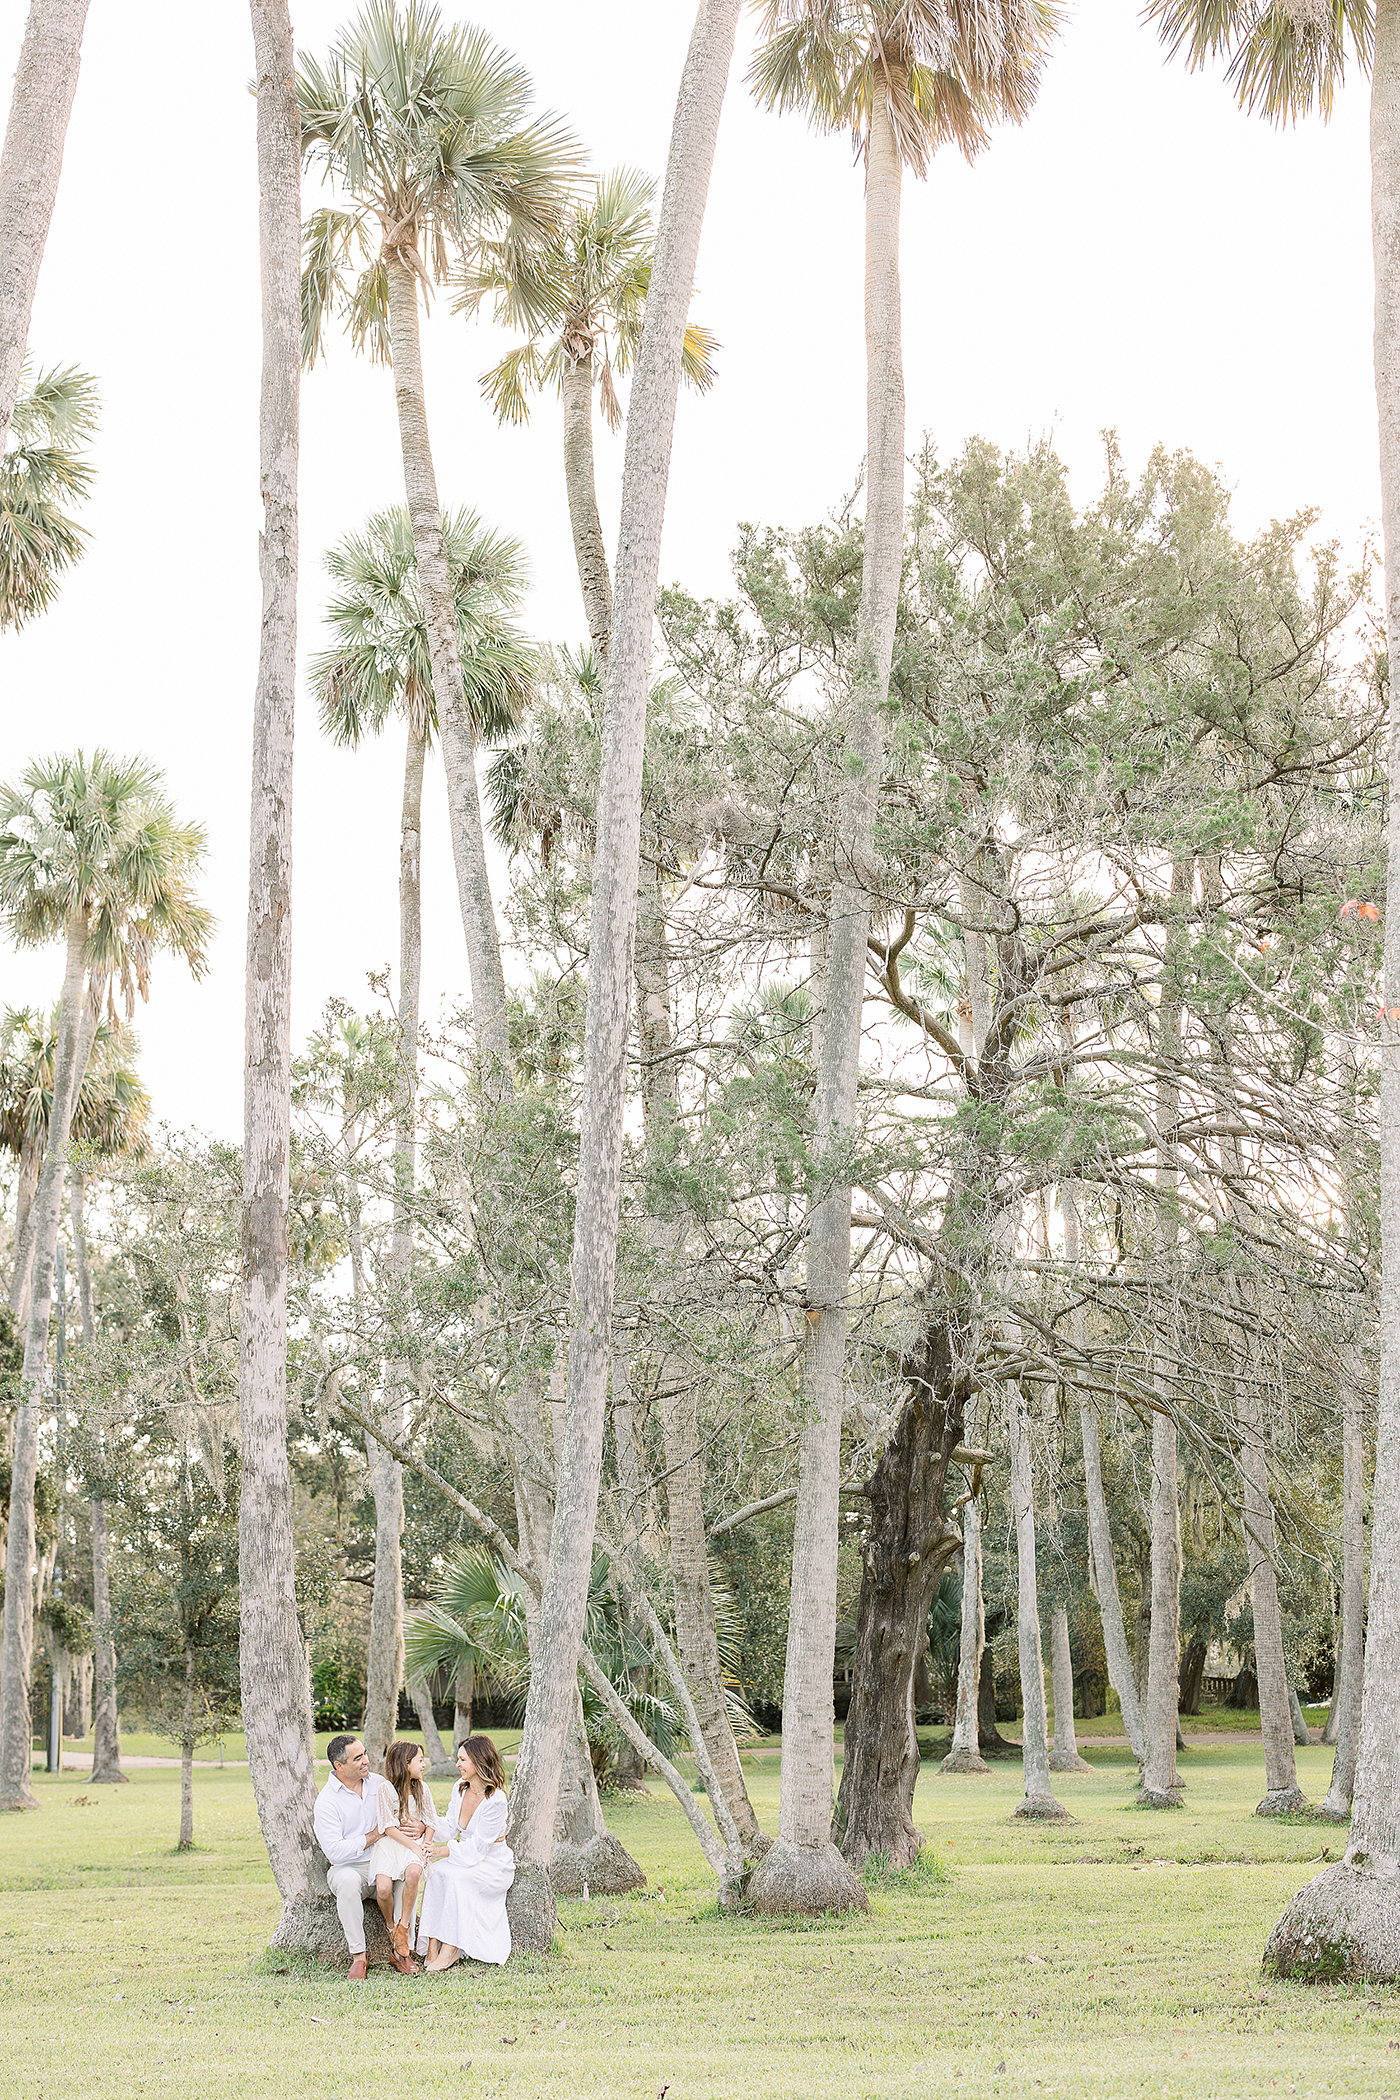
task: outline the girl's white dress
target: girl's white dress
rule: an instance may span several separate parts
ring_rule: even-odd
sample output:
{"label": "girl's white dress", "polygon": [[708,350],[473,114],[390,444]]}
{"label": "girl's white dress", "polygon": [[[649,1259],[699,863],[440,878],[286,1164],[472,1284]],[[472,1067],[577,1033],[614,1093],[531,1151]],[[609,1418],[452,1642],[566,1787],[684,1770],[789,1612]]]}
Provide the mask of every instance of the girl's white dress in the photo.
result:
{"label": "girl's white dress", "polygon": [[453,1791],[446,1817],[435,1824],[435,1838],[450,1843],[449,1857],[438,1863],[425,1887],[418,1929],[418,1944],[421,1949],[430,1938],[459,1947],[466,1957],[494,1964],[503,1964],[511,1952],[511,1937],[504,1899],[514,1879],[514,1855],[503,1839],[508,1817],[508,1800],[499,1788],[480,1803],[465,1829],[458,1830],[457,1819],[462,1788],[460,1781]]}
{"label": "girl's white dress", "polygon": [[[394,1838],[383,1837],[370,1849],[369,1862],[371,1873],[376,1877],[382,1874],[396,1881],[402,1878],[410,1866],[417,1864],[425,1878],[430,1871],[413,1851]],[[400,1808],[394,1789],[381,1775],[375,1779],[381,1795],[377,1816],[377,1827],[382,1827],[384,1822],[397,1823],[400,1818]],[[435,1830],[439,1821],[428,1784],[424,1780],[421,1784],[423,1797],[421,1820]]]}

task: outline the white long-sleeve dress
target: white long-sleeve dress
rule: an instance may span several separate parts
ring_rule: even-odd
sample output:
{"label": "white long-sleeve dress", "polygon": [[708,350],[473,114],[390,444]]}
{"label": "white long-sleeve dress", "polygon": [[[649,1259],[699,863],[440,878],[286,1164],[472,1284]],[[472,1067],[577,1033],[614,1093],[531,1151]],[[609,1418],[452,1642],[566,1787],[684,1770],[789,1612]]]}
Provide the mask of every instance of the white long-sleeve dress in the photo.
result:
{"label": "white long-sleeve dress", "polygon": [[451,1796],[446,1816],[435,1823],[435,1838],[450,1843],[449,1857],[439,1862],[425,1886],[418,1928],[418,1946],[432,1938],[460,1948],[466,1957],[494,1964],[504,1964],[512,1949],[505,1899],[514,1877],[514,1855],[503,1839],[508,1817],[508,1800],[499,1788],[480,1803],[465,1829],[458,1829],[457,1818],[462,1790],[460,1782]]}

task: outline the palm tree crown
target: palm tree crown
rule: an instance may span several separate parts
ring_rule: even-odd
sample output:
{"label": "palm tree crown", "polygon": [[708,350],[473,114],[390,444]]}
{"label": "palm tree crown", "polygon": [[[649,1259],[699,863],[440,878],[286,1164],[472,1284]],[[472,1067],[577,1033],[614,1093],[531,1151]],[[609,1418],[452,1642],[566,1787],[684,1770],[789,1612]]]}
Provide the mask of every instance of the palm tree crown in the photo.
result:
{"label": "palm tree crown", "polygon": [[1034,103],[1048,46],[1059,26],[1059,0],[758,0],[764,39],[750,67],[749,80],[760,102],[780,111],[801,107],[820,129],[850,129],[860,150],[866,149],[873,100],[883,87],[901,159],[921,177],[938,145],[952,142],[970,159],[987,143],[990,125],[999,119],[1021,122]]}
{"label": "palm tree crown", "polygon": [[[471,312],[490,298],[498,321],[528,332],[529,340],[506,355],[482,381],[500,420],[518,423],[528,420],[530,390],[561,386],[566,364],[595,359],[601,407],[610,429],[618,429],[622,415],[613,380],[628,371],[639,345],[656,237],[650,207],[655,184],[636,170],[617,169],[597,178],[592,193],[573,204],[549,240],[530,244],[501,240],[484,242],[461,272],[458,310]],[[683,375],[701,392],[713,384],[715,338],[699,324],[687,326],[682,353]]]}
{"label": "palm tree crown", "polygon": [[27,366],[22,375],[7,442],[0,454],[0,630],[19,626],[48,607],[57,593],[59,574],[80,559],[88,535],[70,514],[71,504],[87,498],[94,475],[83,450],[95,429],[97,417],[96,381],[73,368],[53,369],[31,380]]}
{"label": "palm tree crown", "polygon": [[1227,59],[1227,78],[1243,108],[1278,123],[1297,119],[1315,107],[1328,119],[1345,72],[1348,42],[1364,75],[1370,75],[1375,45],[1375,0],[1277,0],[1261,5],[1258,0],[1148,0],[1143,19],[1154,24],[1173,57],[1184,52],[1192,70],[1221,55]]}
{"label": "palm tree crown", "polygon": [[[130,1027],[117,1031],[104,1022],[97,1025],[89,1064],[79,1081],[70,1128],[70,1141],[108,1160],[120,1156],[143,1158],[149,1148],[147,1127],[151,1099],[135,1065],[139,1046]],[[35,1009],[8,1009],[0,1018],[0,1148],[18,1159],[26,1154],[41,1156],[47,1144],[59,1023],[57,1011],[47,1018]]]}
{"label": "palm tree crown", "polygon": [[[379,730],[394,711],[401,712],[418,737],[430,740],[438,728],[425,619],[418,587],[413,532],[406,507],[394,506],[374,516],[362,533],[349,536],[326,556],[327,570],[343,587],[326,612],[335,643],[312,660],[311,674],[324,728],[337,742],[353,745]],[[524,583],[524,555],[517,542],[487,530],[473,513],[462,510],[443,519],[443,544],[451,575],[466,703],[474,731],[488,740],[503,736],[519,722],[532,696],[535,652],[509,616],[519,605]]]}
{"label": "palm tree crown", "polygon": [[[303,354],[308,366],[319,356],[326,316],[337,309],[349,323],[353,341],[379,361],[390,361],[386,256],[397,255],[425,287],[447,275],[450,259],[490,231],[511,243],[552,233],[560,212],[561,187],[577,170],[580,155],[572,138],[553,119],[525,122],[531,91],[526,71],[474,27],[444,28],[437,7],[422,0],[372,0],[338,38],[324,64],[304,55],[298,61],[297,89],[305,161],[319,161],[353,206],[312,213],[304,229]],[[376,255],[369,228],[377,219],[380,238]]]}
{"label": "palm tree crown", "polygon": [[[64,936],[75,917],[84,923],[84,959],[89,970],[120,982],[128,1019],[137,997],[148,997],[151,954],[162,946],[182,955],[196,977],[203,974],[213,919],[195,899],[193,883],[207,843],[203,826],[178,822],[157,769],[140,760],[119,760],[102,750],[33,761],[17,783],[0,783],[0,916],[17,945],[38,945]],[[109,990],[109,1011],[116,1020],[115,998]]]}

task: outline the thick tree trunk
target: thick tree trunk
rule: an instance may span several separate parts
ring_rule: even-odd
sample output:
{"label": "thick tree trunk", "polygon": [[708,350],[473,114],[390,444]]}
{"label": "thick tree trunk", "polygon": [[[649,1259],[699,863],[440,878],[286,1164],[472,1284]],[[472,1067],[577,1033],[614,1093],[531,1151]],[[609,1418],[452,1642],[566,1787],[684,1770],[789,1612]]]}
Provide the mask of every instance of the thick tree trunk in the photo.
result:
{"label": "thick tree trunk", "polygon": [[596,1515],[610,1355],[639,853],[642,763],[660,541],[683,341],[721,105],[731,61],[740,0],[701,0],[681,83],[641,340],[631,391],[597,810],[582,1097],[587,1105],[578,1164],[571,1311],[573,1327],[560,1485],[522,1742],[512,1790],[511,1834],[518,1864],[511,1916],[517,1944],[540,1944],[548,1913],[532,1908],[548,1855],[583,1628]]}
{"label": "thick tree trunk", "polygon": [[927,1322],[918,1354],[906,1367],[908,1391],[898,1426],[868,1482],[869,1520],[863,1551],[851,1700],[844,1731],[844,1760],[833,1828],[845,1859],[857,1868],[874,1852],[897,1869],[911,1864],[923,1845],[910,1813],[921,1763],[914,1723],[913,1680],[917,1659],[926,1645],[928,1613],[943,1570],[957,1554],[961,1540],[944,1511],[947,1471],[963,1430],[965,1389],[945,1319]]}
{"label": "thick tree trunk", "polygon": [[0,1651],[0,1809],[36,1806],[30,1783],[30,1681],[33,1650],[35,1509],[39,1427],[50,1387],[48,1344],[53,1266],[62,1202],[71,1109],[76,1090],[87,917],[79,910],[69,920],[65,974],[61,997],[48,1140],[34,1204],[34,1252],[30,1311],[25,1337],[20,1406],[16,1412],[6,1548],[3,1647]]}
{"label": "thick tree trunk", "polygon": [[508,1068],[509,1046],[504,976],[490,888],[475,762],[475,740],[465,698],[452,578],[443,542],[441,514],[428,426],[420,347],[417,277],[400,252],[395,248],[385,252],[393,371],[405,485],[448,787],[450,831],[468,962],[478,1054]]}
{"label": "thick tree trunk", "polygon": [[1050,1782],[1044,1690],[1044,1669],[1038,1601],[1033,1474],[1029,1418],[1025,1394],[1019,1383],[1007,1386],[1010,1480],[1017,1549],[1018,1597],[1018,1649],[1023,1706],[1022,1735],[1024,1797],[1015,1810],[1015,1815],[1047,1820],[1065,1819],[1067,1812],[1053,1794]]}
{"label": "thick tree trunk", "polygon": [[[900,312],[899,233],[902,167],[885,88],[876,73],[866,160],[867,500],[857,649],[839,789],[814,1110],[817,1149],[837,1158],[854,1123],[874,860],[874,823],[902,557],[904,505],[904,395]],[[836,1855],[829,1836],[834,1722],[832,1703],[841,1437],[850,1260],[850,1187],[838,1168],[809,1211],[806,1242],[808,1331],[804,1351],[804,1399],[784,1690],[779,1840],[751,1880],[749,1896],[761,1910],[800,1911],[866,1906],[865,1888]]]}
{"label": "thick tree trunk", "polygon": [[1341,1633],[1335,1700],[1337,1720],[1334,1765],[1330,1786],[1318,1812],[1332,1820],[1345,1821],[1351,1813],[1361,1721],[1363,1666],[1364,1584],[1364,1490],[1366,1454],[1361,1390],[1357,1379],[1348,1368],[1343,1386],[1343,1451]]}
{"label": "thick tree trunk", "polygon": [[591,354],[575,361],[565,356],[562,369],[565,476],[574,550],[593,650],[601,665],[606,665],[612,625],[612,590],[605,545],[597,503],[593,437],[594,363]]}
{"label": "thick tree trunk", "polygon": [[[1331,1983],[1340,1977],[1386,1983],[1400,1978],[1400,710],[1390,710],[1387,879],[1381,1023],[1380,1154],[1382,1261],[1378,1440],[1373,1499],[1372,1561],[1360,1738],[1350,1842],[1344,1860],[1308,1884],[1295,1896],[1268,1942],[1264,1961],[1279,1973]],[[1371,112],[1372,214],[1375,297],[1374,353],[1379,426],[1388,653],[1400,664],[1400,0],[1376,0]]]}
{"label": "thick tree trunk", "polygon": [[978,1720],[980,1683],[985,1643],[985,1617],[982,1588],[981,1521],[978,1497],[971,1493],[962,1508],[963,1582],[957,1699],[952,1742],[940,1768],[943,1773],[987,1773],[990,1769],[980,1754]]}
{"label": "thick tree trunk", "polygon": [[308,1659],[297,1616],[286,1398],[290,1121],[292,759],[296,660],[297,512],[300,358],[300,124],[294,92],[294,54],[287,0],[251,0],[257,83],[263,350],[260,411],[262,620],[254,715],[247,950],[242,1281],[239,1382],[242,1475],[239,1530],[242,1707],[252,1781],[261,1828],[285,1911],[278,1931],[292,1944],[315,1906],[313,1735]]}
{"label": "thick tree trunk", "polygon": [[31,0],[0,161],[0,454],[4,451],[17,394],[35,295],[59,183],[65,139],[76,88],[88,0]]}

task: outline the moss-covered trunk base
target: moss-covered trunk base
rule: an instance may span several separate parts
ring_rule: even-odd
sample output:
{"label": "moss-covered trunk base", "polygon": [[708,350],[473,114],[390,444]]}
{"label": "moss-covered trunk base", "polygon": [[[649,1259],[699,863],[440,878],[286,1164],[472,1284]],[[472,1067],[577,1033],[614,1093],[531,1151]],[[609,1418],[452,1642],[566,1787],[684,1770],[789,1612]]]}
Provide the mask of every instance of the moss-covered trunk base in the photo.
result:
{"label": "moss-covered trunk base", "polygon": [[548,1952],[552,1948],[557,1927],[557,1909],[549,1875],[544,1869],[531,1862],[517,1860],[514,1880],[507,1896],[507,1915],[511,1931],[513,1951]]}
{"label": "moss-covered trunk base", "polygon": [[864,1884],[830,1841],[813,1845],[797,1844],[781,1838],[774,1842],[749,1879],[746,1894],[749,1907],[764,1915],[817,1914],[869,1909],[869,1899]]}
{"label": "moss-covered trunk base", "polygon": [[948,1752],[937,1769],[943,1774],[990,1774],[990,1767],[977,1751],[970,1750],[956,1750]]}
{"label": "moss-covered trunk base", "polygon": [[1306,1795],[1297,1786],[1269,1791],[1260,1802],[1254,1812],[1258,1816],[1268,1817],[1309,1812],[1311,1805]]}
{"label": "moss-covered trunk base", "polygon": [[1302,1982],[1331,1984],[1339,1982],[1393,1983],[1400,1979],[1400,1876],[1382,1877],[1342,1862],[1326,1869],[1298,1892],[1271,1935],[1264,1954],[1264,1968],[1279,1976]]}
{"label": "moss-covered trunk base", "polygon": [[557,1840],[552,1850],[549,1871],[550,1884],[557,1895],[620,1894],[644,1887],[647,1880],[645,1872],[616,1837],[605,1833],[582,1845]]}
{"label": "moss-covered trunk base", "polygon": [[[270,1943],[272,1950],[304,1956],[329,1968],[347,1970],[351,1961],[334,1898],[326,1890],[309,1892],[286,1903]],[[363,1905],[368,1965],[393,1966],[393,1946],[377,1904],[372,1899]]]}

